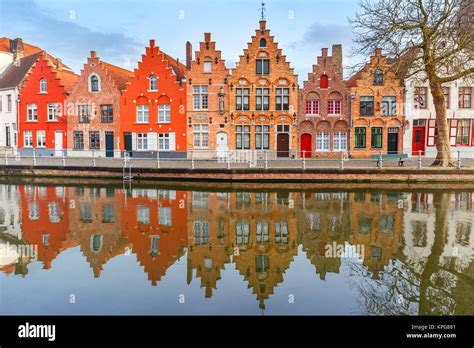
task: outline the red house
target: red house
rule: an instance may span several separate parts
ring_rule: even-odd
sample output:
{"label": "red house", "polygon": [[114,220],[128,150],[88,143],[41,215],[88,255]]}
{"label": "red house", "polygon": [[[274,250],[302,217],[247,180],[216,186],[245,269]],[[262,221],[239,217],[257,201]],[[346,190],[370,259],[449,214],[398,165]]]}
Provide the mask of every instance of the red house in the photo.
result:
{"label": "red house", "polygon": [[162,52],[155,44],[155,40],[150,40],[150,44],[134,72],[134,76],[130,80],[122,94],[120,108],[120,127],[123,138],[120,147],[133,157],[186,157],[187,143],[186,118],[186,84],[184,78],[185,66],[177,60]]}
{"label": "red house", "polygon": [[65,100],[79,77],[57,59],[53,59],[44,52],[37,59],[25,81],[20,92],[18,117],[19,131],[18,143],[21,154],[30,155],[34,152],[39,156],[61,156],[67,142],[67,119],[64,114],[66,110]]}

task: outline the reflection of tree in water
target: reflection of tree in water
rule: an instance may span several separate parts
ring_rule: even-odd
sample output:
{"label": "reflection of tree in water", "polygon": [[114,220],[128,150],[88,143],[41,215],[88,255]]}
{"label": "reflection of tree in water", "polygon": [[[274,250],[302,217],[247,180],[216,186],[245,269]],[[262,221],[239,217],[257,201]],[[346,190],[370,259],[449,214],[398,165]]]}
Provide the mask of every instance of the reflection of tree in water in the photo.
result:
{"label": "reflection of tree in water", "polygon": [[421,273],[416,271],[417,265],[409,262],[401,254],[399,259],[390,262],[380,274],[380,279],[373,279],[371,272],[361,263],[355,261],[346,263],[350,275],[349,282],[359,293],[359,304],[364,313],[371,315],[447,315],[472,313],[473,307],[472,300],[474,296],[474,262],[462,273],[455,269],[458,267],[447,267],[440,262],[447,242],[450,195],[446,193],[434,193],[435,221],[434,241],[431,248],[431,252],[424,263]]}

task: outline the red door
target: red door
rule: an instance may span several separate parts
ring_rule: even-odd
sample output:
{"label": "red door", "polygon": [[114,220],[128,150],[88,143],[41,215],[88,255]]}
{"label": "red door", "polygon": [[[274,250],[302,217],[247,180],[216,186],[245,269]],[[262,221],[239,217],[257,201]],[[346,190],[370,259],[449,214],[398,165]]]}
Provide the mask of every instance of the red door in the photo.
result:
{"label": "red door", "polygon": [[311,142],[312,144],[311,134],[306,133],[301,135],[301,139],[300,148],[301,150],[300,157],[311,158],[311,153],[312,149]]}
{"label": "red door", "polygon": [[426,127],[423,126],[419,127],[413,127],[412,151],[412,156],[418,155],[421,150],[421,155],[425,155],[425,128]]}

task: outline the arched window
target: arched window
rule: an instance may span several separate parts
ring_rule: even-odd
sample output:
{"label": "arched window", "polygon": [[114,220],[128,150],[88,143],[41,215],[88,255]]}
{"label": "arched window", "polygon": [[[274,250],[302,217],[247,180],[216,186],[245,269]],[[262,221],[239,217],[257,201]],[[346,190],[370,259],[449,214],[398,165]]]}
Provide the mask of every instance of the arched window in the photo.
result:
{"label": "arched window", "polygon": [[47,91],[47,83],[45,79],[44,78],[40,80],[40,93],[46,93]]}
{"label": "arched window", "polygon": [[383,71],[381,69],[377,69],[374,74],[374,85],[378,86],[382,86],[384,83],[383,79],[384,81]]}
{"label": "arched window", "polygon": [[211,73],[212,71],[212,61],[208,60],[205,60],[203,65],[204,69],[204,73]]}
{"label": "arched window", "polygon": [[157,77],[155,75],[151,75],[149,79],[150,86],[149,86],[151,91],[156,91],[157,89]]}
{"label": "arched window", "polygon": [[92,75],[90,78],[90,91],[93,92],[99,92],[100,88],[99,83],[99,79],[96,75]]}
{"label": "arched window", "polygon": [[322,75],[320,78],[320,88],[325,89],[329,88],[328,87],[328,76],[326,75]]}
{"label": "arched window", "polygon": [[261,38],[260,41],[260,47],[266,47],[266,40],[265,38]]}
{"label": "arched window", "polygon": [[102,246],[103,239],[102,235],[96,235],[98,234],[91,236],[90,245],[91,251],[95,253],[99,252],[101,250]]}

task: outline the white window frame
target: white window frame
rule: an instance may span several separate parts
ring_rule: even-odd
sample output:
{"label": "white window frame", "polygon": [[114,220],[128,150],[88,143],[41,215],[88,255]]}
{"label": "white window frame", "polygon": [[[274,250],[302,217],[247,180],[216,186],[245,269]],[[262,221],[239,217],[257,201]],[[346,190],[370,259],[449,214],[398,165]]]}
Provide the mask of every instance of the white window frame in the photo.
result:
{"label": "white window frame", "polygon": [[[149,90],[150,92],[154,92],[158,91],[158,80],[157,76],[156,76],[152,74],[149,78]],[[155,87],[154,85],[154,89],[151,82],[154,81]]]}
{"label": "white window frame", "polygon": [[57,103],[48,103],[48,121],[51,122],[57,122],[58,120],[58,107]]}
{"label": "white window frame", "polygon": [[330,151],[330,132],[328,131],[324,131],[320,132],[317,132],[316,137],[316,147],[317,151],[323,152],[327,152]]}
{"label": "white window frame", "polygon": [[158,133],[158,150],[161,151],[170,151],[170,142],[171,136],[170,138],[170,133]]}
{"label": "white window frame", "polygon": [[159,224],[163,226],[172,226],[172,215],[171,208],[169,207],[160,207],[159,210]]}
{"label": "white window frame", "polygon": [[47,82],[45,78],[41,78],[40,81],[40,92],[38,93],[47,93]]}
{"label": "white window frame", "polygon": [[203,72],[206,73],[211,73],[212,71],[212,61],[208,60],[205,60],[203,64]]}
{"label": "white window frame", "polygon": [[138,104],[140,105],[136,105],[136,123],[143,124],[149,123],[149,106],[145,104]]}
{"label": "white window frame", "polygon": [[196,148],[208,148],[209,144],[209,128],[208,124],[194,124],[193,127],[193,147]]}
{"label": "white window frame", "polygon": [[27,106],[27,122],[37,122],[38,120],[38,115],[37,104],[35,103],[28,103]]}
{"label": "white window frame", "polygon": [[40,148],[45,148],[46,146],[46,131],[44,130],[37,130],[36,133],[37,143],[37,147]]}
{"label": "white window frame", "polygon": [[[27,148],[32,148],[33,146],[33,132],[29,130],[25,131],[24,132],[24,147]],[[28,142],[26,141],[29,140]]]}
{"label": "white window frame", "polygon": [[193,110],[208,110],[209,104],[209,100],[208,96],[209,90],[207,85],[194,85],[193,88]]}
{"label": "white window frame", "polygon": [[171,119],[170,104],[162,104],[158,105],[158,123],[171,123]]}
{"label": "white window frame", "polygon": [[137,133],[137,150],[142,151],[148,150],[148,133]]}
{"label": "white window frame", "polygon": [[343,131],[339,132],[334,132],[333,135],[333,151],[338,152],[347,151],[347,132]]}

